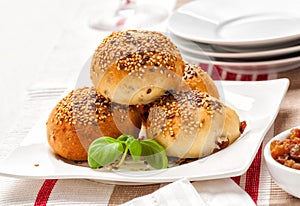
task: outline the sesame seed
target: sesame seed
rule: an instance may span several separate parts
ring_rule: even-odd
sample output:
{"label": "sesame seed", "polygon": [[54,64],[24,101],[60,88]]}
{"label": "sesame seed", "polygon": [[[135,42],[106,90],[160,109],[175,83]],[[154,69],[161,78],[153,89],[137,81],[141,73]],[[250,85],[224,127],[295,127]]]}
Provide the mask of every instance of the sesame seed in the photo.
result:
{"label": "sesame seed", "polygon": [[65,123],[76,125],[76,124],[85,125],[93,125],[97,122],[105,120],[107,117],[111,116],[111,102],[103,96],[97,93],[95,87],[84,87],[72,91],[57,104],[56,108],[56,112],[53,121],[57,124],[61,125]]}
{"label": "sesame seed", "polygon": [[153,131],[161,130],[162,135],[169,135],[175,138],[176,134],[174,134],[174,128],[181,128],[184,133],[190,134],[194,134],[198,128],[202,128],[204,124],[204,120],[200,120],[198,115],[199,111],[198,108],[204,108],[207,114],[213,117],[213,114],[217,111],[221,110],[224,106],[219,100],[214,98],[203,92],[189,91],[183,91],[176,93],[172,94],[168,93],[153,103],[150,112],[149,116],[151,116],[151,127],[153,127]]}
{"label": "sesame seed", "polygon": [[101,72],[105,72],[110,64],[117,64],[117,70],[127,71],[130,76],[132,72],[137,71],[145,72],[144,68],[151,66],[160,67],[165,67],[170,70],[174,71],[175,64],[178,59],[182,59],[180,53],[176,46],[165,36],[158,32],[151,31],[131,30],[114,32],[110,35],[104,39],[97,49],[94,54],[93,61],[93,65],[90,71]]}
{"label": "sesame seed", "polygon": [[185,65],[184,72],[182,78],[184,80],[188,80],[186,79],[192,80],[190,79],[197,78],[199,76],[203,76],[206,72],[199,67],[200,66],[189,64],[188,63]]}

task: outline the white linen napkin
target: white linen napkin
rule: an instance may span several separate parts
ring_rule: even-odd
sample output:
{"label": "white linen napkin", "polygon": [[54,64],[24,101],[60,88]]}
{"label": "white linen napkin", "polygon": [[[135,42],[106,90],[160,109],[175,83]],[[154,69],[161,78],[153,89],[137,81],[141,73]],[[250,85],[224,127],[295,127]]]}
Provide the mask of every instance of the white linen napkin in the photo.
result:
{"label": "white linen napkin", "polygon": [[122,206],[179,206],[183,205],[196,206],[250,206],[255,205],[255,204],[247,193],[244,191],[229,178],[225,179],[204,181],[199,181],[192,184],[185,178],[169,184],[148,195],[136,198],[126,203],[122,204]]}

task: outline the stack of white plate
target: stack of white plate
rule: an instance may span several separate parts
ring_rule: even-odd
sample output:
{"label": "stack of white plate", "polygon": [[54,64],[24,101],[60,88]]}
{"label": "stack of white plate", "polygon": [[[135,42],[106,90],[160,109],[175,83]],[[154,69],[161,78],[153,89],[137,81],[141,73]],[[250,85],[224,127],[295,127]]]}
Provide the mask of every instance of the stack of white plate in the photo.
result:
{"label": "stack of white plate", "polygon": [[192,63],[202,63],[217,66],[222,69],[232,73],[255,74],[270,74],[293,69],[300,68],[300,0],[250,0],[197,0],[184,5],[172,14],[168,21],[169,36],[177,46],[186,60]]}

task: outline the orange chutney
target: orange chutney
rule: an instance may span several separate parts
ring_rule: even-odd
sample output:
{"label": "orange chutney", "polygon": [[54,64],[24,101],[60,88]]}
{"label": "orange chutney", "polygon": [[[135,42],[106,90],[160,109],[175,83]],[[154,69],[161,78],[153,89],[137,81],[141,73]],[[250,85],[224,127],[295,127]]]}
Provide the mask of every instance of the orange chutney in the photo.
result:
{"label": "orange chutney", "polygon": [[281,140],[276,140],[272,141],[270,145],[271,155],[276,161],[288,167],[300,170],[300,129],[296,128],[295,128],[290,131],[290,132],[289,136],[285,139],[280,141]]}

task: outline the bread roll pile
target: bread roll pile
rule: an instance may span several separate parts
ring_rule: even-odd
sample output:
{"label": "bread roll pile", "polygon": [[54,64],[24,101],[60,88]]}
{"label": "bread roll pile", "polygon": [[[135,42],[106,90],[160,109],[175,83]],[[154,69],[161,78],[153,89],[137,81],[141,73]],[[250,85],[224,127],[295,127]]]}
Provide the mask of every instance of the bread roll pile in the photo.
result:
{"label": "bread roll pile", "polygon": [[167,155],[182,158],[199,158],[213,153],[228,146],[240,136],[240,121],[236,112],[222,103],[219,99],[219,94],[215,84],[208,74],[199,67],[184,62],[176,46],[165,36],[158,32],[130,30],[128,31],[114,32],[102,41],[94,53],[90,70],[90,76],[94,86],[76,89],[72,91],[55,106],[50,115],[47,122],[47,138],[50,146],[55,153],[70,160],[83,161],[87,160],[87,150],[92,141],[102,136],[109,136],[115,138],[122,134],[129,134],[138,137],[142,125],[146,127],[147,138],[154,139],[166,148]]}

